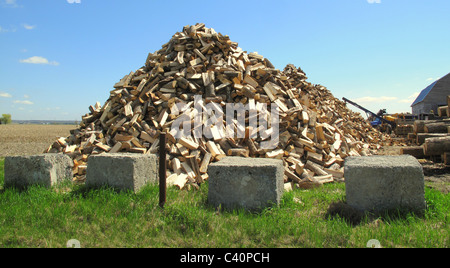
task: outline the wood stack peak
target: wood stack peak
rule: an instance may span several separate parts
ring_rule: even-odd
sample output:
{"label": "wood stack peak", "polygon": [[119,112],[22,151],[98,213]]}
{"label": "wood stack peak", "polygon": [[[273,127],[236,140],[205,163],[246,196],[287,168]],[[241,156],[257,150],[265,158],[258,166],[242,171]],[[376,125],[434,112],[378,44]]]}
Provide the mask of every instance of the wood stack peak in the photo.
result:
{"label": "wood stack peak", "polygon": [[[226,156],[258,157],[279,158],[285,162],[285,185],[307,188],[343,179],[343,163],[346,156],[370,155],[389,141],[389,137],[372,128],[361,115],[348,109],[343,102],[333,97],[330,91],[321,85],[311,84],[302,70],[289,63],[282,72],[275,68],[270,61],[256,52],[248,53],[242,49],[226,35],[222,35],[201,23],[191,26],[186,26],[158,51],[149,54],[143,67],[126,75],[114,85],[109,97],[103,105],[98,102],[89,108],[90,112],[83,116],[79,127],[71,131],[70,136],[58,139],[44,152],[55,153],[62,152],[71,156],[74,162],[74,180],[83,181],[89,154],[125,152],[140,153],[157,153],[160,146],[158,136],[161,131],[168,133],[168,183],[183,188],[196,187],[208,178],[207,169],[210,162],[219,161]],[[170,127],[182,112],[178,110],[178,103],[186,104],[187,109],[192,109],[193,98],[200,94],[205,104],[212,103],[225,110],[226,103],[240,103],[248,105],[277,104],[280,118],[278,147],[272,150],[261,149],[262,137],[250,138],[248,127],[241,129],[247,134],[242,138],[223,138],[219,136],[209,139],[204,136],[200,138],[189,137],[175,139]],[[250,120],[247,112],[244,119]]]}

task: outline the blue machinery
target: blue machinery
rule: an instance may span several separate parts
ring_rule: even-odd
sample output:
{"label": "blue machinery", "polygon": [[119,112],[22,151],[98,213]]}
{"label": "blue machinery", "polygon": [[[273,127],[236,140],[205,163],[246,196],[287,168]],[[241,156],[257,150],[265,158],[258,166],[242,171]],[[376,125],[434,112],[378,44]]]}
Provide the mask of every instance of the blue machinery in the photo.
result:
{"label": "blue machinery", "polygon": [[376,114],[365,108],[361,106],[356,103],[351,101],[344,97],[343,99],[345,103],[349,103],[358,108],[364,111],[369,119],[369,121],[371,117],[374,120],[369,123],[374,127],[378,128],[376,127],[382,126],[383,122],[389,125],[392,131],[396,128],[397,124],[394,122],[387,120],[381,116],[387,111],[385,109],[380,111],[378,114]]}

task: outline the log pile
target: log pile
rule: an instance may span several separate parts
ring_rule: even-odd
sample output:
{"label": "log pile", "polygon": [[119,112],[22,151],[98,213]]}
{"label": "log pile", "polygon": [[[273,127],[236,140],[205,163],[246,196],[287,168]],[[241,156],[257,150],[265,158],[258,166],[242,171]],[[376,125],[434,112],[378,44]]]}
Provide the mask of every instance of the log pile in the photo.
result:
{"label": "log pile", "polygon": [[[415,141],[415,145],[410,147],[405,147],[401,149],[401,154],[409,154],[419,158],[431,157],[435,159],[440,156],[441,160],[447,165],[450,165],[450,119],[446,118],[448,115],[447,111],[449,106],[445,106],[439,111],[439,116],[443,116],[445,118],[430,120],[416,120],[413,127],[414,133],[411,133],[411,137],[414,137]],[[450,105],[450,96],[448,96],[447,101]]]}
{"label": "log pile", "polygon": [[[113,88],[107,101],[102,105],[98,102],[89,108],[90,112],[83,116],[79,127],[71,132],[70,136],[59,138],[47,149],[45,153],[65,153],[72,157],[74,164],[74,180],[83,181],[89,156],[93,154],[122,152],[143,153],[157,153],[159,146],[159,133],[166,132],[168,137],[166,146],[168,153],[168,182],[181,188],[194,187],[208,179],[208,165],[227,156],[279,158],[285,163],[285,183],[307,188],[343,179],[343,162],[347,156],[370,155],[382,146],[390,142],[389,137],[372,128],[360,115],[347,108],[344,102],[337,99],[323,86],[309,83],[304,72],[293,65],[287,65],[283,71],[277,70],[269,60],[255,52],[247,53],[228,37],[200,24],[186,26],[158,51],[149,54],[144,66],[124,76]],[[280,119],[278,147],[270,150],[260,148],[265,139],[251,136],[252,128],[235,125],[245,136],[223,138],[221,130],[212,125],[210,131],[214,138],[188,136],[177,140],[171,127],[182,113],[195,117],[194,100],[197,95],[202,95],[202,105],[211,104],[226,110],[226,103],[241,103],[262,113],[261,104],[277,104]],[[247,111],[245,118],[246,123],[251,119]],[[178,104],[186,104],[181,112]],[[217,120],[226,120],[225,115]],[[203,116],[202,124],[206,123]]]}
{"label": "log pile", "polygon": [[414,123],[414,132],[417,145],[422,145],[425,143],[425,139],[429,138],[440,137],[444,137],[450,135],[448,128],[450,125],[450,119],[439,119],[437,120],[416,120]]}

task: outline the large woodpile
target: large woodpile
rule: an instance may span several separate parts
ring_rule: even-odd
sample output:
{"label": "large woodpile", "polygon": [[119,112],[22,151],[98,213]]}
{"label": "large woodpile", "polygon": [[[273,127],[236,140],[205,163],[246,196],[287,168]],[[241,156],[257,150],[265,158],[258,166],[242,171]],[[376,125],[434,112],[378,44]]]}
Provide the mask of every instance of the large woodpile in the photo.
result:
{"label": "large woodpile", "polygon": [[[257,53],[247,53],[227,36],[216,32],[202,24],[186,26],[158,51],[149,54],[144,66],[128,74],[115,84],[107,101],[102,105],[98,102],[89,108],[90,112],[83,116],[79,127],[70,132],[70,136],[57,139],[45,152],[52,153],[64,152],[74,159],[74,180],[83,180],[89,155],[93,154],[123,152],[142,153],[156,153],[160,145],[158,137],[162,130],[169,136],[166,146],[168,153],[168,182],[181,188],[195,186],[208,179],[207,169],[209,164],[226,156],[282,158],[285,164],[285,182],[302,187],[308,187],[343,179],[343,161],[347,156],[369,155],[389,141],[388,137],[374,129],[357,113],[353,112],[337,99],[323,86],[309,83],[304,72],[290,64],[282,71],[275,69],[270,61]],[[218,134],[222,132],[213,125],[210,130],[214,138],[202,138],[187,137],[176,140],[170,127],[181,114],[176,104],[185,103],[187,108],[182,112],[194,116],[193,100],[196,95],[201,95],[204,104],[212,103],[226,110],[226,103],[243,103],[261,113],[260,104],[277,104],[280,118],[278,147],[270,150],[261,148],[262,137],[253,138],[248,134],[253,130],[244,126],[245,137],[233,137],[223,138]],[[248,112],[245,117],[247,123],[250,117]]]}

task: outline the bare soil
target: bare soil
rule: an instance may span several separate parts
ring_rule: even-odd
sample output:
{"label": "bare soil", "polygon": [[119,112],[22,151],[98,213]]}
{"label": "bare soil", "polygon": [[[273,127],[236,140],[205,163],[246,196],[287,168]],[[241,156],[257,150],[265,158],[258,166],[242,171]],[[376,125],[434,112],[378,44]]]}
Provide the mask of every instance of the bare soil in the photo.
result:
{"label": "bare soil", "polygon": [[0,125],[0,157],[23,155],[30,155],[41,154],[45,150],[59,137],[66,137],[70,135],[70,130],[78,127],[74,125],[31,125],[9,124],[7,125]]}

